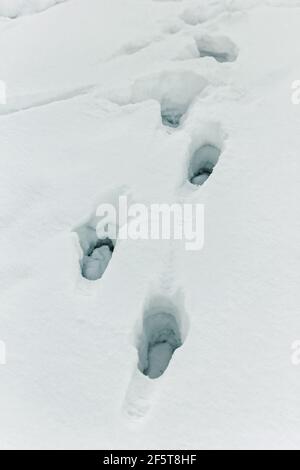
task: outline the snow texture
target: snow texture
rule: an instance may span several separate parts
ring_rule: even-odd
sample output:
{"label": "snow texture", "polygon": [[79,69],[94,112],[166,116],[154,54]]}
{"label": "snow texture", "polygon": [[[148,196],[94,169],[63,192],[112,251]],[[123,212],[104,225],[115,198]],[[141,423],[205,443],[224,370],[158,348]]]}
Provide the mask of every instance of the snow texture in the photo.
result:
{"label": "snow texture", "polygon": [[[6,364],[0,364],[0,449],[146,449],[299,449],[300,393],[300,369],[291,362],[292,346],[300,338],[299,244],[300,132],[300,107],[292,104],[292,84],[300,78],[299,32],[300,8],[299,0],[73,0],[62,2],[0,0],[0,80],[6,83],[6,103],[0,105],[0,340],[6,351]],[[117,204],[119,195],[128,193],[135,203],[197,203],[205,205],[205,245],[201,251],[188,252],[181,241],[123,240],[114,235],[116,222],[108,220],[109,237],[98,227],[97,208],[102,204]]]}

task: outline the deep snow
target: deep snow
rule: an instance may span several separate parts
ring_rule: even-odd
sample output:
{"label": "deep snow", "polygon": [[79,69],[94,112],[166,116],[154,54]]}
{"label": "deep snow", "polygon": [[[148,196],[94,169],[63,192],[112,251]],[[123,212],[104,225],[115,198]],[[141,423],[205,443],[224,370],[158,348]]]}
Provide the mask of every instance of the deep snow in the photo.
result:
{"label": "deep snow", "polygon": [[[300,394],[300,368],[291,363],[292,343],[300,338],[299,276],[300,106],[291,104],[292,84],[300,75],[299,35],[300,1],[296,0],[184,0],[180,1],[128,0],[71,0],[34,15],[37,9],[6,11],[7,1],[0,0],[0,14],[7,16],[26,15],[16,19],[0,18],[0,80],[7,82],[7,105],[0,105],[0,339],[6,343],[7,365],[0,365],[0,448],[150,448],[154,449],[229,448],[299,448]],[[86,227],[101,202],[114,203],[125,191],[136,202],[197,202],[205,204],[205,249],[188,253],[181,242],[153,241],[118,241],[101,280],[92,281],[82,277],[83,243],[77,228]],[[207,145],[220,150],[212,175],[201,186],[190,184],[193,157]],[[165,328],[165,318],[155,316],[161,313],[169,314],[162,355],[157,353],[157,332]],[[147,375],[157,374],[168,365],[162,376],[152,381]],[[198,160],[195,177],[203,170]]]}

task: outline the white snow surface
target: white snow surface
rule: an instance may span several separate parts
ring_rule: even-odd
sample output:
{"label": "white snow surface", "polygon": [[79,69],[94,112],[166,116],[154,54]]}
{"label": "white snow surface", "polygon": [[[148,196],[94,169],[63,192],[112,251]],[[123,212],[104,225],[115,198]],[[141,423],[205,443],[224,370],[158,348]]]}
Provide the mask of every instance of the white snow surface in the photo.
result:
{"label": "white snow surface", "polygon": [[29,14],[38,13],[51,7],[58,4],[63,2],[67,0],[0,0],[0,16],[11,18],[16,18],[20,16]]}
{"label": "white snow surface", "polygon": [[[300,1],[192,0],[173,1],[135,0],[71,0],[43,12],[14,19],[0,18],[0,79],[7,83],[7,105],[0,105],[0,339],[6,343],[7,365],[0,365],[0,449],[138,449],[298,449],[300,440],[300,367],[291,364],[291,344],[300,338],[299,244],[300,148],[300,106],[291,104],[292,82],[300,78],[299,32]],[[110,202],[126,191],[135,202],[197,202],[205,204],[205,247],[199,252],[184,250],[184,243],[163,241],[119,241],[102,279],[93,282],[82,278],[80,269],[81,251],[76,229],[90,219],[100,202]],[[145,313],[152,304],[158,312],[167,298],[180,327],[183,345],[175,351],[164,374],[154,381],[138,371],[138,343]],[[187,182],[191,156],[200,146],[214,144],[223,150],[213,173],[203,186],[193,186]],[[206,37],[216,37],[212,53],[219,47],[221,37],[238,51],[236,60],[220,62],[211,57],[201,57],[197,45]],[[27,1],[11,2],[0,0],[0,15],[13,16],[35,12],[56,2]],[[161,112],[179,112],[180,126],[172,128],[162,124]]]}

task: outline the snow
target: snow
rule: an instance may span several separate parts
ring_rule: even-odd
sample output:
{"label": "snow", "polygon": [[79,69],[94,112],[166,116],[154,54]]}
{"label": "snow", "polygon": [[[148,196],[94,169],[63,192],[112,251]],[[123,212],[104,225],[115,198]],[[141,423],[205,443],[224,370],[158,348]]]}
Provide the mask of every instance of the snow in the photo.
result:
{"label": "snow", "polygon": [[[299,295],[299,189],[300,107],[292,103],[292,85],[300,75],[299,42],[300,1],[193,0],[171,1],[137,0],[70,0],[50,9],[55,2],[28,1],[12,2],[0,0],[0,15],[20,18],[0,18],[0,80],[6,81],[7,103],[0,105],[0,340],[6,344],[6,365],[0,365],[0,449],[32,448],[159,449],[299,449],[300,369],[292,362],[293,346],[300,339]],[[205,205],[205,247],[199,252],[185,250],[183,241],[118,240],[112,251],[109,245],[97,246],[95,214],[100,203],[114,204],[124,192],[137,203],[201,203]],[[204,177],[199,150],[211,146],[221,152],[213,155],[213,171],[203,185],[190,183],[192,162],[197,162],[196,177]],[[92,254],[92,263],[86,280],[81,269]]]}
{"label": "snow", "polygon": [[0,0],[0,16],[12,18],[16,18],[23,15],[38,13],[51,7],[58,4],[63,2],[67,0]]}
{"label": "snow", "polygon": [[101,278],[105,272],[111,260],[113,252],[115,247],[117,235],[117,226],[112,224],[110,221],[105,224],[105,220],[94,214],[86,223],[79,227],[76,231],[81,248],[81,258],[80,260],[81,270],[83,277],[89,280],[97,280]]}

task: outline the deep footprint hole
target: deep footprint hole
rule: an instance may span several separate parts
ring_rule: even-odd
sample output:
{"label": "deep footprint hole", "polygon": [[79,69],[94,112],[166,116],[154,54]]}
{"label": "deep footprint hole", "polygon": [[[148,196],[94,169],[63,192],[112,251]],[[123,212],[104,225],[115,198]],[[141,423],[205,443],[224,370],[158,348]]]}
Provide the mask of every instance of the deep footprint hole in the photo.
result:
{"label": "deep footprint hole", "polygon": [[156,311],[148,313],[144,318],[143,323],[143,331],[138,349],[139,357],[139,362],[138,366],[140,371],[151,379],[156,379],[163,375],[169,364],[175,351],[182,346],[183,342],[182,337],[176,316],[172,313],[168,311]]}
{"label": "deep footprint hole", "polygon": [[190,71],[183,71],[175,70],[173,71],[167,71],[137,80],[133,85],[131,94],[130,103],[136,103],[146,101],[151,99],[156,101],[160,104],[161,112],[161,118],[163,125],[173,128],[179,127],[183,116],[187,113],[194,100],[201,94],[207,85],[207,81],[202,76]]}
{"label": "deep footprint hole", "polygon": [[237,59],[238,55],[238,48],[229,38],[221,36],[214,37],[206,35],[195,39],[196,43],[199,53],[200,57],[211,57],[220,63],[233,62]]}
{"label": "deep footprint hole", "polygon": [[200,186],[204,184],[212,174],[214,170],[214,168],[218,163],[221,152],[220,148],[214,145],[210,144],[206,144],[196,149],[192,156],[190,164],[189,175],[189,180],[192,185]]}
{"label": "deep footprint hole", "polygon": [[161,112],[161,116],[163,125],[169,127],[173,128],[177,128],[180,126],[181,120],[182,117],[184,113],[179,111],[175,109],[162,109]]}

